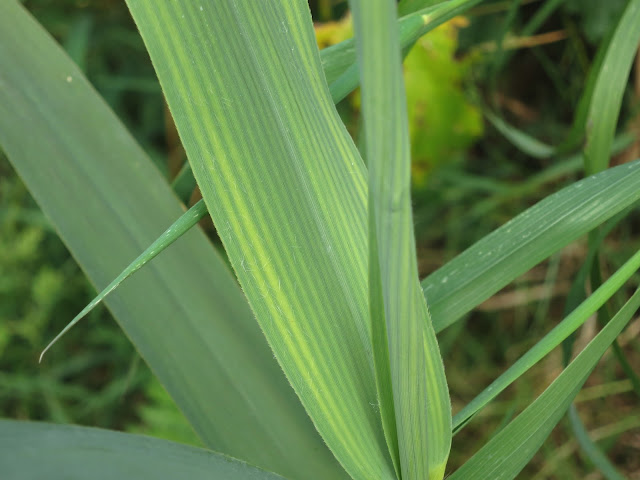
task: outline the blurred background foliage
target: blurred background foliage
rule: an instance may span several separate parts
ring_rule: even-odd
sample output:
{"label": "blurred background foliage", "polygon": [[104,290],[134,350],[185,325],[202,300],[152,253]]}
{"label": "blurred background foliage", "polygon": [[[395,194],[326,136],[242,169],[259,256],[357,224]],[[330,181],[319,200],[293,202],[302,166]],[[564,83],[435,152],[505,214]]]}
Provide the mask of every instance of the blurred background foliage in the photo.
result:
{"label": "blurred background foliage", "polygon": [[[426,275],[508,219],[581,175],[583,161],[577,152],[550,158],[534,158],[519,150],[482,118],[489,109],[511,125],[553,146],[566,138],[594,54],[626,5],[626,0],[565,0],[532,33],[526,30],[547,0],[484,1],[464,18],[456,18],[418,41],[404,62],[412,145],[415,217],[421,274]],[[36,362],[41,349],[96,294],[4,157],[0,156],[0,410],[3,417],[83,424],[137,432],[199,445],[195,434],[105,309],[97,308],[84,324],[72,330],[49,354],[42,366]],[[63,46],[171,182],[186,160],[143,44],[122,0],[23,0],[26,7]],[[566,294],[586,254],[586,241],[576,242],[526,274],[440,336],[454,407],[457,411],[562,318]],[[576,406],[590,434],[628,478],[640,479],[640,400],[613,355],[606,355],[590,379]],[[450,469],[460,464],[549,384],[563,366],[559,350],[531,370],[454,439]],[[561,422],[520,478],[591,479],[603,478],[580,450],[567,422]],[[618,131],[630,133],[617,149],[613,164],[640,157],[640,59],[630,79]],[[329,46],[353,35],[344,0],[310,0],[319,46]],[[640,246],[640,217],[636,209],[612,231],[602,247],[602,271],[612,272]],[[640,324],[636,319],[619,340],[629,364],[640,370]],[[357,90],[337,106],[356,142],[359,129],[359,101]],[[582,330],[575,342],[583,346],[596,331],[593,321]],[[211,223],[203,223],[213,242],[218,242]]]}

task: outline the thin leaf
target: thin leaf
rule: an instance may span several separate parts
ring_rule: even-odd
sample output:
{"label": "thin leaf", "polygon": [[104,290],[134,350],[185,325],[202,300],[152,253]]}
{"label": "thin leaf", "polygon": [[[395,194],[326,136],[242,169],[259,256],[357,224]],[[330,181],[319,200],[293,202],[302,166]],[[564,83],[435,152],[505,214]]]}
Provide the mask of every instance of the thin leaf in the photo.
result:
{"label": "thin leaf", "polygon": [[[402,479],[430,479],[439,480],[443,477],[451,443],[451,408],[443,365],[426,303],[419,284],[410,195],[410,150],[405,96],[401,67],[401,52],[397,34],[395,3],[391,0],[368,1],[352,0],[350,4],[354,20],[360,71],[366,154],[369,172],[369,252],[371,317],[374,331],[386,325],[386,334],[374,335],[373,351],[377,369],[377,381],[386,436],[393,456],[399,455]],[[390,387],[393,394],[393,404],[385,404]]]}
{"label": "thin leaf", "polygon": [[89,478],[96,480],[116,480],[127,479],[146,480],[173,480],[178,479],[201,480],[274,480],[284,478],[226,456],[206,450],[154,438],[93,428],[4,420],[0,420],[0,462],[3,478],[14,480],[28,480],[40,478],[51,480],[82,480]]}
{"label": "thin leaf", "polygon": [[185,205],[188,204],[190,198],[197,185],[189,163],[186,161],[172,182],[171,187],[178,197]]}
{"label": "thin leaf", "polygon": [[609,163],[609,157],[608,153],[614,136],[623,96],[635,55],[640,43],[640,0],[630,0],[625,9],[609,45],[596,81],[587,119],[587,143],[585,149],[585,170],[588,175],[606,169]]}
{"label": "thin leaf", "polygon": [[593,369],[607,349],[629,321],[640,305],[640,288],[609,323],[539,397],[514,420],[484,446],[468,461],[448,479],[455,480],[466,480],[472,478],[482,478],[499,480],[515,478],[539,448],[566,411]]}
{"label": "thin leaf", "polygon": [[323,77],[308,6],[305,0],[210,2],[176,2],[168,0],[128,0],[128,4],[145,40],[202,194],[241,285],[280,364],[324,440],[350,475],[357,479],[391,479],[396,475],[388,452],[379,415],[373,367],[367,296],[366,220],[366,182],[362,159],[336,112]]}
{"label": "thin leaf", "polygon": [[57,341],[101,302],[110,293],[114,290],[126,279],[136,272],[195,225],[207,214],[206,204],[201,200],[185,213],[148,247],[130,264],[103,290],[52,340],[42,352],[39,358],[40,363],[44,355]]}
{"label": "thin leaf", "polygon": [[404,16],[425,8],[434,6],[441,3],[444,3],[445,0],[401,0],[398,5],[398,16]]}
{"label": "thin leaf", "polygon": [[[461,14],[483,0],[452,0],[445,2],[440,2],[405,16],[398,20],[398,33],[400,44],[405,55],[415,42],[419,38],[456,16]],[[356,63],[356,52],[354,40],[349,39],[321,50],[322,64],[326,80],[332,91],[341,91],[341,95],[334,95],[334,100],[338,101],[356,88],[359,82],[358,67],[353,67]]]}
{"label": "thin leaf", "polygon": [[[150,265],[107,298],[106,304],[207,446],[293,478],[308,478],[309,468],[326,478],[340,477],[342,470],[323,443],[278,366],[232,274],[200,229],[193,229]],[[8,68],[0,68],[0,145],[91,281],[101,290],[134,258],[185,211],[162,176],[71,61],[17,1],[0,1],[0,64]]]}
{"label": "thin leaf", "polygon": [[485,116],[490,122],[503,136],[524,153],[535,158],[548,158],[556,154],[556,148],[546,144],[525,133],[504,121],[504,120],[488,110],[483,112]]}
{"label": "thin leaf", "polygon": [[640,199],[640,160],[613,168],[580,181],[546,198],[482,239],[422,281],[422,286],[428,302],[436,331],[440,331],[449,326],[500,289],[547,257],[578,238]]}
{"label": "thin leaf", "polygon": [[602,285],[534,346],[460,411],[453,419],[453,428],[456,433],[471,419],[473,415],[486,405],[514,381],[557,346],[579,327],[625,284],[624,283],[640,268],[640,251],[633,256]]}
{"label": "thin leaf", "polygon": [[624,478],[606,456],[596,443],[592,441],[587,430],[581,420],[574,404],[569,407],[568,414],[572,429],[582,450],[587,457],[600,471],[607,480],[624,480]]}

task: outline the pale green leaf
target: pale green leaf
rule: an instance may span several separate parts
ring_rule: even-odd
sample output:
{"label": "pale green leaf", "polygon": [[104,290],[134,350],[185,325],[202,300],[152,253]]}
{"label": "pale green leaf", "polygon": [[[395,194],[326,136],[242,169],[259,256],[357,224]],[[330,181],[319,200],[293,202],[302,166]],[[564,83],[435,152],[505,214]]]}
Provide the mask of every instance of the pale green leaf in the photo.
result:
{"label": "pale green leaf", "polygon": [[628,302],[604,328],[538,398],[514,420],[487,443],[468,461],[448,479],[455,480],[465,480],[476,478],[503,480],[515,478],[539,448],[566,411],[593,369],[607,349],[629,321],[640,305],[640,290],[637,290]]}
{"label": "pale green leaf", "polygon": [[140,0],[127,1],[147,45],[201,191],[241,285],[280,364],[325,441],[349,474],[358,479],[395,478],[394,468],[387,449],[378,409],[372,358],[367,295],[366,220],[366,186],[364,165],[332,102],[322,72],[308,6],[304,0],[257,2],[250,0],[206,3]]}
{"label": "pale green leaf", "polygon": [[586,125],[587,133],[587,143],[585,149],[585,170],[587,174],[592,174],[605,169],[609,164],[609,152],[614,135],[625,89],[633,62],[640,43],[640,0],[630,0],[625,9],[608,46],[594,86],[593,94],[588,112]]}
{"label": "pale green leaf", "polygon": [[[377,370],[377,382],[382,404],[381,409],[392,456],[399,455],[402,479],[442,479],[451,444],[451,408],[442,361],[424,297],[419,284],[410,194],[411,190],[410,173],[411,164],[406,101],[401,66],[401,53],[396,24],[396,8],[393,0],[360,1],[352,0],[350,4],[354,20],[360,69],[366,157],[369,170],[369,246],[371,316],[374,331],[386,324],[386,334],[374,335],[374,354]],[[390,387],[393,393],[393,405],[385,405]],[[392,431],[394,424],[397,431],[397,442]]]}
{"label": "pale green leaf", "polygon": [[50,348],[67,332],[92,310],[125,280],[136,272],[154,258],[161,252],[168,247],[201,220],[207,213],[206,206],[202,200],[201,200],[184,214],[175,222],[133,261],[79,313],[72,320],[50,343],[41,353],[39,360],[41,362],[46,351]]}
{"label": "pale green leaf", "polygon": [[[329,478],[339,477],[342,470],[323,443],[278,366],[232,274],[200,229],[193,229],[110,296],[106,304],[207,446],[293,478],[306,478],[310,468]],[[0,1],[0,64],[8,68],[0,68],[0,145],[89,278],[101,290],[185,211],[159,172],[65,54],[15,0]]]}
{"label": "pale green leaf", "polygon": [[422,281],[422,286],[428,302],[436,331],[441,331],[530,268],[640,199],[640,160],[610,169],[582,180],[544,199],[479,241]]}
{"label": "pale green leaf", "polygon": [[154,438],[93,428],[4,420],[0,420],[0,464],[3,478],[9,480],[32,480],[36,479],[59,480],[121,480],[125,479],[148,480],[174,480],[179,479],[200,480],[275,480],[281,477],[226,456],[206,450]]}

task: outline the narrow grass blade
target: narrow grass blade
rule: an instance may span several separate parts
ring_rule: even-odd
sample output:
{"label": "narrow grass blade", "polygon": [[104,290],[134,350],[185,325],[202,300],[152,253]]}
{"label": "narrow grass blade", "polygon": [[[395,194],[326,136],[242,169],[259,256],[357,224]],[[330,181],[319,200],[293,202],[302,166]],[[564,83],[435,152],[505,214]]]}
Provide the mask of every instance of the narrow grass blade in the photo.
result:
{"label": "narrow grass blade", "polygon": [[321,67],[308,5],[304,0],[212,2],[177,2],[169,0],[128,0],[128,5],[146,43],[202,194],[240,283],[275,356],[326,443],[350,475],[357,479],[393,479],[396,475],[386,444],[379,414],[372,357],[367,295],[366,205],[367,192],[364,165],[331,100]]}
{"label": "narrow grass blade", "polygon": [[592,441],[587,430],[581,420],[574,404],[569,407],[568,415],[572,430],[582,450],[587,457],[600,471],[607,480],[624,480],[624,476],[620,474],[612,463],[596,443]]}
{"label": "narrow grass blade", "polygon": [[472,417],[476,413],[485,406],[514,381],[551,351],[558,346],[573,332],[578,328],[610,298],[618,291],[631,276],[637,272],[640,267],[640,252],[637,252],[600,287],[533,347],[460,411],[453,419],[453,429],[456,434]]}
{"label": "narrow grass blade", "polygon": [[[463,13],[467,10],[481,2],[483,0],[453,0],[445,2],[441,2],[411,13],[398,20],[398,33],[400,44],[405,54],[417,39],[454,17]],[[357,87],[359,80],[357,67],[351,68],[357,63],[356,56],[355,44],[353,39],[349,39],[327,48],[321,51],[322,64],[326,80],[332,89],[337,88],[332,85],[338,81],[341,85],[340,90],[345,92],[343,98]]]}
{"label": "narrow grass blade", "polygon": [[404,16],[425,8],[434,6],[445,2],[445,0],[401,0],[398,4],[398,16]]}
{"label": "narrow grass blade", "polygon": [[487,110],[483,112],[485,116],[494,127],[508,140],[516,147],[524,153],[535,158],[548,158],[553,156],[557,152],[555,148],[540,141],[509,124],[499,117]]}
{"label": "narrow grass blade", "polygon": [[[393,405],[380,405],[392,456],[398,450],[402,479],[443,479],[451,443],[451,409],[441,356],[424,297],[419,284],[410,195],[410,150],[405,97],[401,66],[401,52],[396,29],[396,7],[392,0],[361,1],[351,0],[350,4],[354,20],[360,71],[366,155],[369,172],[369,234],[370,304],[374,332],[386,324],[386,335],[374,336],[373,354],[376,360],[379,395],[383,401],[392,387]],[[398,432],[390,431],[394,424]],[[395,414],[395,419],[385,418]]]}
{"label": "narrow grass blade", "polygon": [[[208,447],[293,478],[308,478],[309,468],[328,479],[345,475],[320,438],[278,366],[233,275],[200,229],[194,228],[106,299],[107,306]],[[0,68],[0,145],[82,268],[100,291],[184,211],[166,181],[58,45],[15,0],[0,1],[0,64],[8,68]]]}
{"label": "narrow grass blade", "polygon": [[466,480],[472,478],[482,478],[503,480],[515,478],[539,448],[566,411],[591,372],[607,349],[627,324],[640,305],[640,290],[637,290],[631,298],[604,329],[600,332],[542,394],[514,420],[491,440],[449,478],[453,480]]}
{"label": "narrow grass blade", "polygon": [[189,163],[186,161],[172,182],[171,187],[178,197],[185,205],[188,204],[190,198],[197,185]]}
{"label": "narrow grass blade", "polygon": [[436,331],[440,331],[453,323],[490,296],[547,257],[578,238],[640,199],[640,160],[607,170],[582,180],[541,201],[482,239],[422,281],[422,286],[428,302]]}
{"label": "narrow grass blade", "polygon": [[207,213],[206,205],[202,199],[199,202],[186,212],[175,222],[159,237],[148,247],[130,264],[103,290],[53,339],[41,353],[39,360],[41,362],[44,355],[57,341],[101,302],[110,293],[114,290],[125,280],[136,272],[190,229],[198,223]]}
{"label": "narrow grass blade", "polygon": [[585,149],[585,170],[588,175],[606,169],[609,163],[609,151],[613,139],[625,89],[634,60],[636,52],[640,44],[640,0],[630,0],[627,5],[609,44],[594,87],[593,95],[587,117],[587,143]]}
{"label": "narrow grass blade", "polygon": [[14,480],[29,480],[40,478],[51,480],[65,480],[90,478],[98,480],[111,480],[133,478],[140,480],[173,480],[178,479],[201,480],[274,480],[284,478],[226,456],[206,450],[149,437],[92,428],[20,421],[0,420],[0,462],[3,478]]}

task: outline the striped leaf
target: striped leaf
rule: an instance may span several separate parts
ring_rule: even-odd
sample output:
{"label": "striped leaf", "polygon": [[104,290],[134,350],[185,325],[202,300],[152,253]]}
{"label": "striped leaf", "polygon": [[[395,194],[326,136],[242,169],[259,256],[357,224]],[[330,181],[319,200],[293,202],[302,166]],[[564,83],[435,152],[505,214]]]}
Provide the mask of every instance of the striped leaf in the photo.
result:
{"label": "striped leaf", "polygon": [[396,24],[395,2],[389,0],[363,1],[351,0],[360,69],[366,157],[369,170],[369,252],[371,317],[374,332],[386,327],[386,332],[374,336],[374,351],[382,413],[392,456],[398,455],[402,479],[443,479],[451,442],[451,410],[443,364],[427,307],[419,282],[411,205],[410,169],[411,165],[406,102],[401,67],[401,53]]}
{"label": "striped leaf", "polygon": [[356,479],[395,478],[394,468],[386,446],[378,409],[371,350],[367,294],[366,220],[366,180],[362,160],[334,108],[322,72],[307,2],[303,1],[176,2],[168,0],[128,0],[129,7],[147,45],[203,196],[240,282],[259,323],[280,364],[324,440],[350,475]]}
{"label": "striped leaf", "polygon": [[508,480],[515,478],[526,465],[564,414],[601,357],[626,325],[640,306],[640,290],[637,290],[625,305],[607,325],[536,400],[514,420],[484,446],[468,461],[452,475],[448,478],[452,480],[465,480],[473,478]]}
{"label": "striped leaf", "polygon": [[[310,469],[327,478],[341,478],[346,475],[325,446],[278,366],[234,277],[200,229],[191,230],[109,297],[106,303],[126,333],[208,447],[292,478],[307,478]],[[0,111],[0,145],[84,271],[98,289],[102,289],[133,259],[184,212],[164,178],[62,50],[15,0],[0,1]]]}
{"label": "striped leaf", "polygon": [[633,62],[640,43],[640,0],[630,0],[626,7],[609,43],[596,79],[586,122],[587,136],[587,143],[585,147],[585,170],[588,175],[606,169],[609,164],[609,152],[614,135],[625,89]]}

